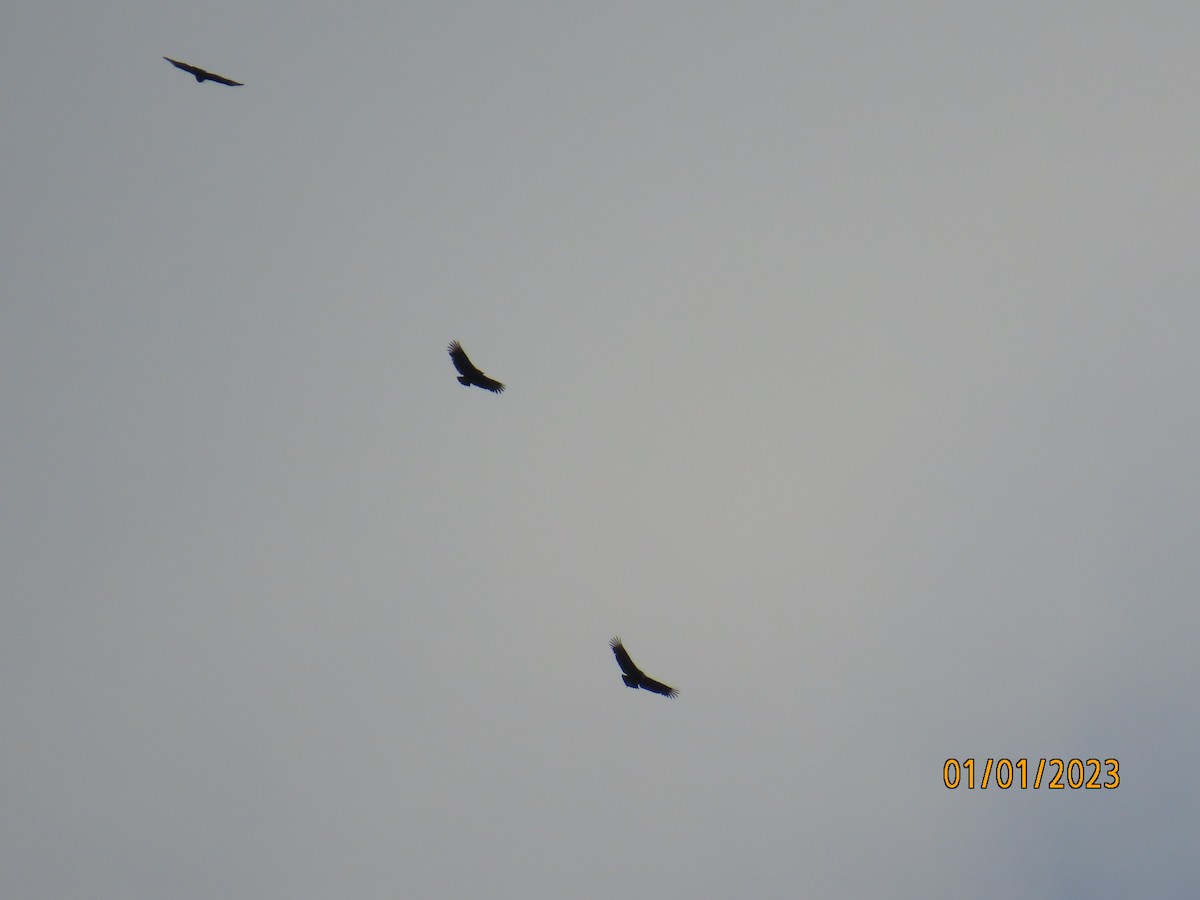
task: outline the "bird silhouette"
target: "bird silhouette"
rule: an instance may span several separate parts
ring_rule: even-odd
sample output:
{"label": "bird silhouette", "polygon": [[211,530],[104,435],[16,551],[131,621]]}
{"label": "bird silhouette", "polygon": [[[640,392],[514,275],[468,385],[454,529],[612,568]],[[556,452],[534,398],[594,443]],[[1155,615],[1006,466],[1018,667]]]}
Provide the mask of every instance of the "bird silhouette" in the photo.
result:
{"label": "bird silhouette", "polygon": [[223,76],[212,73],[198,67],[173,59],[164,56],[163,58],[176,67],[193,75],[199,84],[207,80],[230,86],[243,86],[243,83],[237,82]]}

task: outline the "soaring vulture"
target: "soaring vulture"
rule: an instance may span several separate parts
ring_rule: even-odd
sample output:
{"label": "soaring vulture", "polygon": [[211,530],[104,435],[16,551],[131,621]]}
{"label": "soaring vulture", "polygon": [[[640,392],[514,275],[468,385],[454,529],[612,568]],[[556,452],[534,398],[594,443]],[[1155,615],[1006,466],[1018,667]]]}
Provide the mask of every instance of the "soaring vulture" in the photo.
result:
{"label": "soaring vulture", "polygon": [[452,341],[447,349],[455,367],[460,374],[457,380],[464,386],[476,386],[498,394],[505,390],[505,385],[489,377],[485,374],[472,363],[458,341]]}
{"label": "soaring vulture", "polygon": [[237,82],[220,75],[214,74],[195,66],[163,56],[163,58],[176,67],[193,75],[199,84],[207,80],[230,86],[243,86],[243,83]]}
{"label": "soaring vulture", "polygon": [[623,673],[622,677],[626,686],[636,689],[643,689],[672,698],[677,696],[677,690],[650,678],[635,665],[618,636],[610,640],[610,646]]}

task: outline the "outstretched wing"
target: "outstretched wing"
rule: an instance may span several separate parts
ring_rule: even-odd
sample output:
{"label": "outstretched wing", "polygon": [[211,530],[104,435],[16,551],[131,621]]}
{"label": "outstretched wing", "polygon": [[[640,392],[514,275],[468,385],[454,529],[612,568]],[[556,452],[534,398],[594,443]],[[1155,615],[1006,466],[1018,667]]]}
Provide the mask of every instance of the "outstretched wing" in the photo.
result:
{"label": "outstretched wing", "polygon": [[453,363],[458,372],[463,376],[473,381],[484,374],[473,365],[461,345],[458,341],[452,341],[447,348]]}
{"label": "outstretched wing", "polygon": [[195,76],[200,77],[206,76],[208,73],[203,70],[189,64],[170,58],[164,56],[163,58],[169,62],[174,66]]}
{"label": "outstretched wing", "polygon": [[640,688],[671,698],[675,698],[678,694],[677,690],[650,678],[643,676],[639,684]]}
{"label": "outstretched wing", "polygon": [[610,646],[615,657],[621,669],[624,674],[641,682],[645,680],[646,676],[634,663],[618,637],[613,637],[610,641]]}
{"label": "outstretched wing", "polygon": [[480,387],[495,393],[503,393],[505,385],[486,375],[472,363],[458,341],[452,341],[447,348],[455,368],[466,381],[462,383]]}
{"label": "outstretched wing", "polygon": [[243,86],[243,83],[237,82],[223,76],[212,73],[206,73],[204,78],[222,84],[232,86]]}
{"label": "outstretched wing", "polygon": [[219,75],[214,74],[195,66],[170,58],[164,56],[163,58],[174,66],[193,75],[200,82],[207,80],[211,80],[223,84],[231,86],[243,86],[243,83],[237,82]]}
{"label": "outstretched wing", "polygon": [[473,382],[475,385],[497,394],[502,393],[505,389],[505,385],[481,373],[477,380]]}

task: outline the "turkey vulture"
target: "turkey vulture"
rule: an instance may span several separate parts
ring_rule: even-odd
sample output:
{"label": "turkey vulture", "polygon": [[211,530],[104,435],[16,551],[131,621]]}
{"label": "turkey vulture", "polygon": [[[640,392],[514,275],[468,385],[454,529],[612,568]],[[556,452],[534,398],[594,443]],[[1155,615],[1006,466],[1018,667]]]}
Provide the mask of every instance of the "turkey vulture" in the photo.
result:
{"label": "turkey vulture", "polygon": [[460,374],[457,380],[464,386],[469,386],[473,385],[499,394],[505,390],[505,385],[487,376],[472,363],[458,341],[452,341],[447,348],[454,365]]}
{"label": "turkey vulture", "polygon": [[672,698],[677,696],[677,690],[650,678],[643,673],[634,663],[618,637],[613,637],[609,643],[623,673],[622,677],[626,686],[636,689],[643,689]]}
{"label": "turkey vulture", "polygon": [[208,72],[198,67],[166,57],[162,57],[176,67],[193,75],[196,79],[198,83],[208,80],[222,84],[232,86],[243,86],[243,83],[237,82],[222,76]]}

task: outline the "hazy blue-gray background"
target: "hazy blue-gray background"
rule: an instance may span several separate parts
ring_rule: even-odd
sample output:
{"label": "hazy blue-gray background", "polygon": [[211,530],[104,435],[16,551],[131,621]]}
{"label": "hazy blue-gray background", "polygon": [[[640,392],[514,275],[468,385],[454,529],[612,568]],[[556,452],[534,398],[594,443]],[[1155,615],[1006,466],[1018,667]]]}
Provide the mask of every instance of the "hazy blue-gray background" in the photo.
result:
{"label": "hazy blue-gray background", "polygon": [[[1200,258],[1200,6],[1184,2],[648,3],[140,2],[16,4],[0,29],[0,422],[0,896],[17,900],[181,898],[1059,898],[1200,896],[1197,665]],[[1118,757],[1123,784],[1116,791],[947,791],[940,779],[948,757]],[[677,702],[624,689],[606,641],[618,632],[645,670],[682,690]],[[444,348],[453,338],[510,390],[500,397],[458,386]],[[239,89],[195,82],[159,57],[178,57],[247,83]]]}

